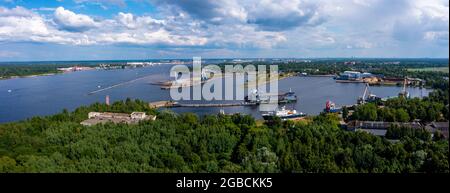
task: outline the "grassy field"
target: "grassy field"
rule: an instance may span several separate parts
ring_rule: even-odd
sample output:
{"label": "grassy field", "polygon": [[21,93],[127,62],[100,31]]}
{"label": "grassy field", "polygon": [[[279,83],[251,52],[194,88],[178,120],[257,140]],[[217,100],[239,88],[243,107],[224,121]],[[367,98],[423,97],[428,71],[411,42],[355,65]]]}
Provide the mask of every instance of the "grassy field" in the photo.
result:
{"label": "grassy field", "polygon": [[448,73],[449,71],[449,67],[429,67],[425,68],[409,68],[408,71],[431,71],[444,72]]}

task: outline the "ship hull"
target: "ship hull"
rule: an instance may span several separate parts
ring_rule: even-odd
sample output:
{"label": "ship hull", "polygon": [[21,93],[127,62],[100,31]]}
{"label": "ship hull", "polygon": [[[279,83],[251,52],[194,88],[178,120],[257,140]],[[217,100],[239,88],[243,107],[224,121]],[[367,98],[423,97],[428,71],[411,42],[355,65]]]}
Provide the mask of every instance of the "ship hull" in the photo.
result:
{"label": "ship hull", "polygon": [[298,114],[296,115],[290,115],[284,116],[268,115],[263,115],[264,120],[270,120],[274,118],[274,117],[278,117],[283,120],[290,120],[297,119],[307,116],[304,114]]}

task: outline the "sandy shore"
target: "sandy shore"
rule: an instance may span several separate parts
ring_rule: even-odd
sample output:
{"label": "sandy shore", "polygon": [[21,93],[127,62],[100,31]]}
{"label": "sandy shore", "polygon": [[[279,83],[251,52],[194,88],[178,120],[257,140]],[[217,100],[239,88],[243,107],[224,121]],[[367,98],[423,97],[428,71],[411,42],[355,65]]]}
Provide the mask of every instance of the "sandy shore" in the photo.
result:
{"label": "sandy shore", "polygon": [[44,74],[37,74],[33,75],[19,76],[2,77],[0,77],[0,80],[17,79],[15,78],[29,78],[43,76],[50,76],[54,75],[59,74],[61,73],[46,73]]}
{"label": "sandy shore", "polygon": [[245,88],[250,86],[255,87],[261,85],[267,84],[273,81],[277,81],[294,76],[296,75],[293,73],[285,73],[283,74],[279,74],[278,78],[277,79],[273,77],[266,78],[264,82],[259,82],[261,81],[259,80],[264,78],[260,76],[257,77],[257,80],[250,81],[246,83],[243,83],[245,84],[240,86],[243,86]]}

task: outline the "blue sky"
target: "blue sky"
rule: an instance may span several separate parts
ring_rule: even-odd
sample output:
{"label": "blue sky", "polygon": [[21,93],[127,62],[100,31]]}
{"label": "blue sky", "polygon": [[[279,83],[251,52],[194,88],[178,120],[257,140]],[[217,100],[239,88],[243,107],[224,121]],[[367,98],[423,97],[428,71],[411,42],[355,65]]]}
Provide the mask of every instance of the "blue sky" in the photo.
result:
{"label": "blue sky", "polygon": [[449,50],[449,2],[445,0],[0,0],[0,61],[89,60],[171,58],[190,58],[195,55],[210,58],[229,58],[296,57],[300,58],[315,57],[439,57],[448,58]]}

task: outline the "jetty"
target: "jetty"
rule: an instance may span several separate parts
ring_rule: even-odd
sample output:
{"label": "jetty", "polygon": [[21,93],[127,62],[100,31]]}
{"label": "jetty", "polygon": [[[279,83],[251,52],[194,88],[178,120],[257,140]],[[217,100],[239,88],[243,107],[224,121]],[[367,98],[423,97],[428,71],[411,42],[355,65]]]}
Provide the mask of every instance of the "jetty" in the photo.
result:
{"label": "jetty", "polygon": [[199,104],[201,103],[193,104],[184,104],[172,101],[156,101],[158,102],[153,102],[149,103],[149,106],[153,108],[167,108],[186,107],[196,108],[209,107],[224,107],[243,106],[255,106],[259,104],[260,103],[252,102],[246,102],[226,103],[211,103]]}
{"label": "jetty", "polygon": [[110,86],[100,89],[93,91],[88,93],[88,95],[91,95],[101,92],[121,86],[128,84],[134,83],[135,82],[146,78],[150,76],[152,75],[149,75],[149,76],[145,76],[131,80],[127,81],[112,85],[113,86]]}
{"label": "jetty", "polygon": [[217,103],[199,104],[178,104],[174,107],[224,107],[241,106],[250,106],[259,105],[256,103],[241,102],[237,103]]}

